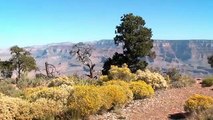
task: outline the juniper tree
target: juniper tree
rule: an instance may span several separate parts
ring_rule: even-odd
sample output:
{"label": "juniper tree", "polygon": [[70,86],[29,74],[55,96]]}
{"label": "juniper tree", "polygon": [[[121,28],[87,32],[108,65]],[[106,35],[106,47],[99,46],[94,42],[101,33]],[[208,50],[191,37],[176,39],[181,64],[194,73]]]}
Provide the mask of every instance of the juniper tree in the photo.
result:
{"label": "juniper tree", "polygon": [[152,30],[149,28],[145,27],[145,21],[142,17],[133,15],[132,13],[128,14],[124,14],[121,18],[121,24],[117,26],[116,27],[114,41],[116,45],[122,45],[123,49],[123,53],[115,53],[112,58],[108,58],[108,59],[104,64],[102,72],[102,74],[108,74],[108,70],[109,70],[111,65],[123,66],[121,65],[125,63],[129,66],[129,67],[132,72],[136,72],[139,69],[145,69],[148,64],[145,59],[147,56],[151,57],[155,56],[154,52],[152,51],[153,45],[153,40],[151,39],[152,35]]}

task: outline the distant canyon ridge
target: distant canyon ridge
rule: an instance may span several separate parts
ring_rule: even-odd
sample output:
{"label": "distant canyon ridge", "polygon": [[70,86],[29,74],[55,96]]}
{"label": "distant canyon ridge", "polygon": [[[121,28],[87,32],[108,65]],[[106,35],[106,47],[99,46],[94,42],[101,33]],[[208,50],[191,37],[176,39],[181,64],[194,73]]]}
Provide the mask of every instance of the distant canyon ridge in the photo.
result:
{"label": "distant canyon ridge", "polygon": [[[165,71],[169,68],[175,68],[179,69],[182,73],[194,76],[195,77],[200,77],[208,75],[213,75],[213,68],[211,68],[207,61],[207,57],[213,55],[213,40],[155,40],[154,43],[154,48],[153,48],[156,53],[157,57],[153,61],[149,59],[149,67],[155,68],[159,68],[160,70]],[[69,52],[75,44],[73,43],[66,42],[62,43],[51,44],[39,46],[34,46],[24,47],[29,51],[30,51],[36,60],[38,66],[40,70],[40,72],[44,73],[44,69],[45,61],[56,66],[58,72],[62,75],[78,74],[79,75],[86,74],[87,70],[76,58],[75,56],[70,56]],[[91,59],[96,65],[95,70],[96,74],[101,74],[101,69],[102,71],[103,64],[107,58],[111,57],[116,52],[122,52],[122,47],[115,45],[113,40],[98,40],[100,41],[89,42],[85,42],[85,44],[90,44],[94,48]],[[10,58],[9,49],[0,49],[0,58],[4,60]]]}

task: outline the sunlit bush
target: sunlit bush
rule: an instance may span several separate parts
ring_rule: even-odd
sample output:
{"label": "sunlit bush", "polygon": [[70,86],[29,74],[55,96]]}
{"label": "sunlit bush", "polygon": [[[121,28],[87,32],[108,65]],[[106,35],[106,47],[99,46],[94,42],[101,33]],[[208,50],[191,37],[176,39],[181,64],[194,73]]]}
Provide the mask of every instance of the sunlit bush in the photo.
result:
{"label": "sunlit bush", "polygon": [[79,113],[81,116],[85,116],[96,113],[100,109],[103,104],[101,97],[101,93],[99,91],[98,87],[92,86],[76,86],[75,85],[73,94],[71,94],[68,100],[68,106],[71,111],[75,111]]}
{"label": "sunlit bush", "polygon": [[117,80],[111,80],[107,82],[104,83],[104,85],[118,85],[124,87],[129,88],[129,83],[126,82],[119,79]]}
{"label": "sunlit bush", "polygon": [[109,81],[104,83],[104,85],[117,85],[122,87],[124,92],[125,92],[128,97],[128,99],[130,102],[133,98],[133,94],[129,87],[129,83],[126,82],[121,80],[111,80]]}
{"label": "sunlit bush", "polygon": [[73,79],[69,78],[70,77],[62,76],[64,77],[59,77],[52,80],[50,82],[48,85],[48,87],[55,87],[63,85],[71,85],[69,86],[74,85],[74,83]]}
{"label": "sunlit bush", "polygon": [[131,71],[125,63],[122,67],[120,67],[112,65],[110,71],[109,69],[109,73],[108,76],[101,76],[100,79],[104,81],[106,81],[118,79],[126,81],[129,81],[136,80],[136,75],[132,73],[131,72]]}
{"label": "sunlit bush", "polygon": [[24,93],[26,93],[25,95],[28,100],[32,101],[36,101],[37,99],[44,98],[56,101],[61,102],[64,104],[68,103],[67,102],[67,100],[70,94],[72,94],[73,90],[73,87],[64,85],[63,85],[59,87],[53,87],[47,88],[49,87],[36,88],[32,88],[24,90],[27,91]]}
{"label": "sunlit bush", "polygon": [[110,109],[114,107],[119,108],[123,107],[125,105],[132,100],[132,93],[127,87],[126,89],[127,91],[128,90],[128,94],[124,87],[117,85],[108,85],[100,87],[100,95],[102,95],[102,99],[104,103],[103,106],[104,109]]}
{"label": "sunlit bush", "polygon": [[101,75],[99,79],[102,81],[106,82],[110,80],[109,79],[107,75]]}
{"label": "sunlit bush", "polygon": [[32,119],[32,117],[30,113],[31,113],[31,107],[30,103],[26,101],[19,98],[15,98],[2,95],[1,94],[0,101],[0,119],[3,120],[14,120],[12,119],[21,120]]}
{"label": "sunlit bush", "polygon": [[62,113],[63,111],[64,113],[65,107],[64,109],[65,105],[64,107],[61,103],[50,99],[49,99],[42,98],[38,99],[34,102],[32,104],[31,115],[32,115],[34,119],[52,119],[56,116]]}
{"label": "sunlit bush", "polygon": [[164,77],[160,74],[159,73],[151,72],[148,70],[143,71],[139,70],[136,72],[138,79],[138,80],[142,80],[146,82],[147,84],[151,85],[154,89],[158,89],[167,88],[168,86],[167,82]]}
{"label": "sunlit bush", "polygon": [[29,101],[18,98],[9,97],[2,94],[0,96],[0,119],[3,120],[23,120],[42,119],[48,119],[53,118],[58,115],[62,113],[65,110],[63,105],[59,102],[53,100],[42,98],[30,103]]}
{"label": "sunlit bush", "polygon": [[209,96],[199,95],[200,94],[196,94],[192,96],[191,96],[185,103],[184,107],[185,111],[190,112],[199,112],[213,107],[213,98]]}
{"label": "sunlit bush", "polygon": [[140,99],[152,96],[154,93],[154,92],[153,88],[149,85],[148,85],[143,81],[138,81],[136,82],[131,82],[130,84],[130,88],[133,93],[134,97],[134,99]]}

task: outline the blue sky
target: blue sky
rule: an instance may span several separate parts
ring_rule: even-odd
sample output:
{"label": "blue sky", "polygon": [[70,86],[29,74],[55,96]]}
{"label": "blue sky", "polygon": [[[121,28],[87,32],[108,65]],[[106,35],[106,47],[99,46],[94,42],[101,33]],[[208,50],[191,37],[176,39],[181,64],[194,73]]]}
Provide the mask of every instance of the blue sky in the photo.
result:
{"label": "blue sky", "polygon": [[47,44],[47,43],[70,42],[91,41],[103,39],[113,39],[114,36],[115,26],[119,24],[121,16],[126,13],[132,13],[141,16],[145,19],[147,27],[152,28],[153,34],[153,39],[213,39],[213,0],[0,0],[0,48],[6,48],[15,45],[23,46]]}

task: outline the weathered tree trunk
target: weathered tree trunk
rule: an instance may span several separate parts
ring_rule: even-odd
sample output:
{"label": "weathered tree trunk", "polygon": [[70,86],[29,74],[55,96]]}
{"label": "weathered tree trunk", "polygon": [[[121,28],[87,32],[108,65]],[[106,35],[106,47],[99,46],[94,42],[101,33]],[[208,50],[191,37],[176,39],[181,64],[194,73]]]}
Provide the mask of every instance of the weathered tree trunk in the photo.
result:
{"label": "weathered tree trunk", "polygon": [[52,78],[56,76],[55,75],[57,72],[59,75],[59,72],[57,71],[55,66],[51,64],[50,64],[47,62],[45,62],[45,70],[48,78]]}
{"label": "weathered tree trunk", "polygon": [[94,73],[93,75],[94,71],[95,64],[90,63],[92,64],[87,64],[87,65],[89,69],[89,75],[87,75],[88,77],[93,78],[94,78]]}
{"label": "weathered tree trunk", "polygon": [[45,62],[45,69],[47,77],[49,78],[50,76],[48,68],[48,64],[49,63]]}

